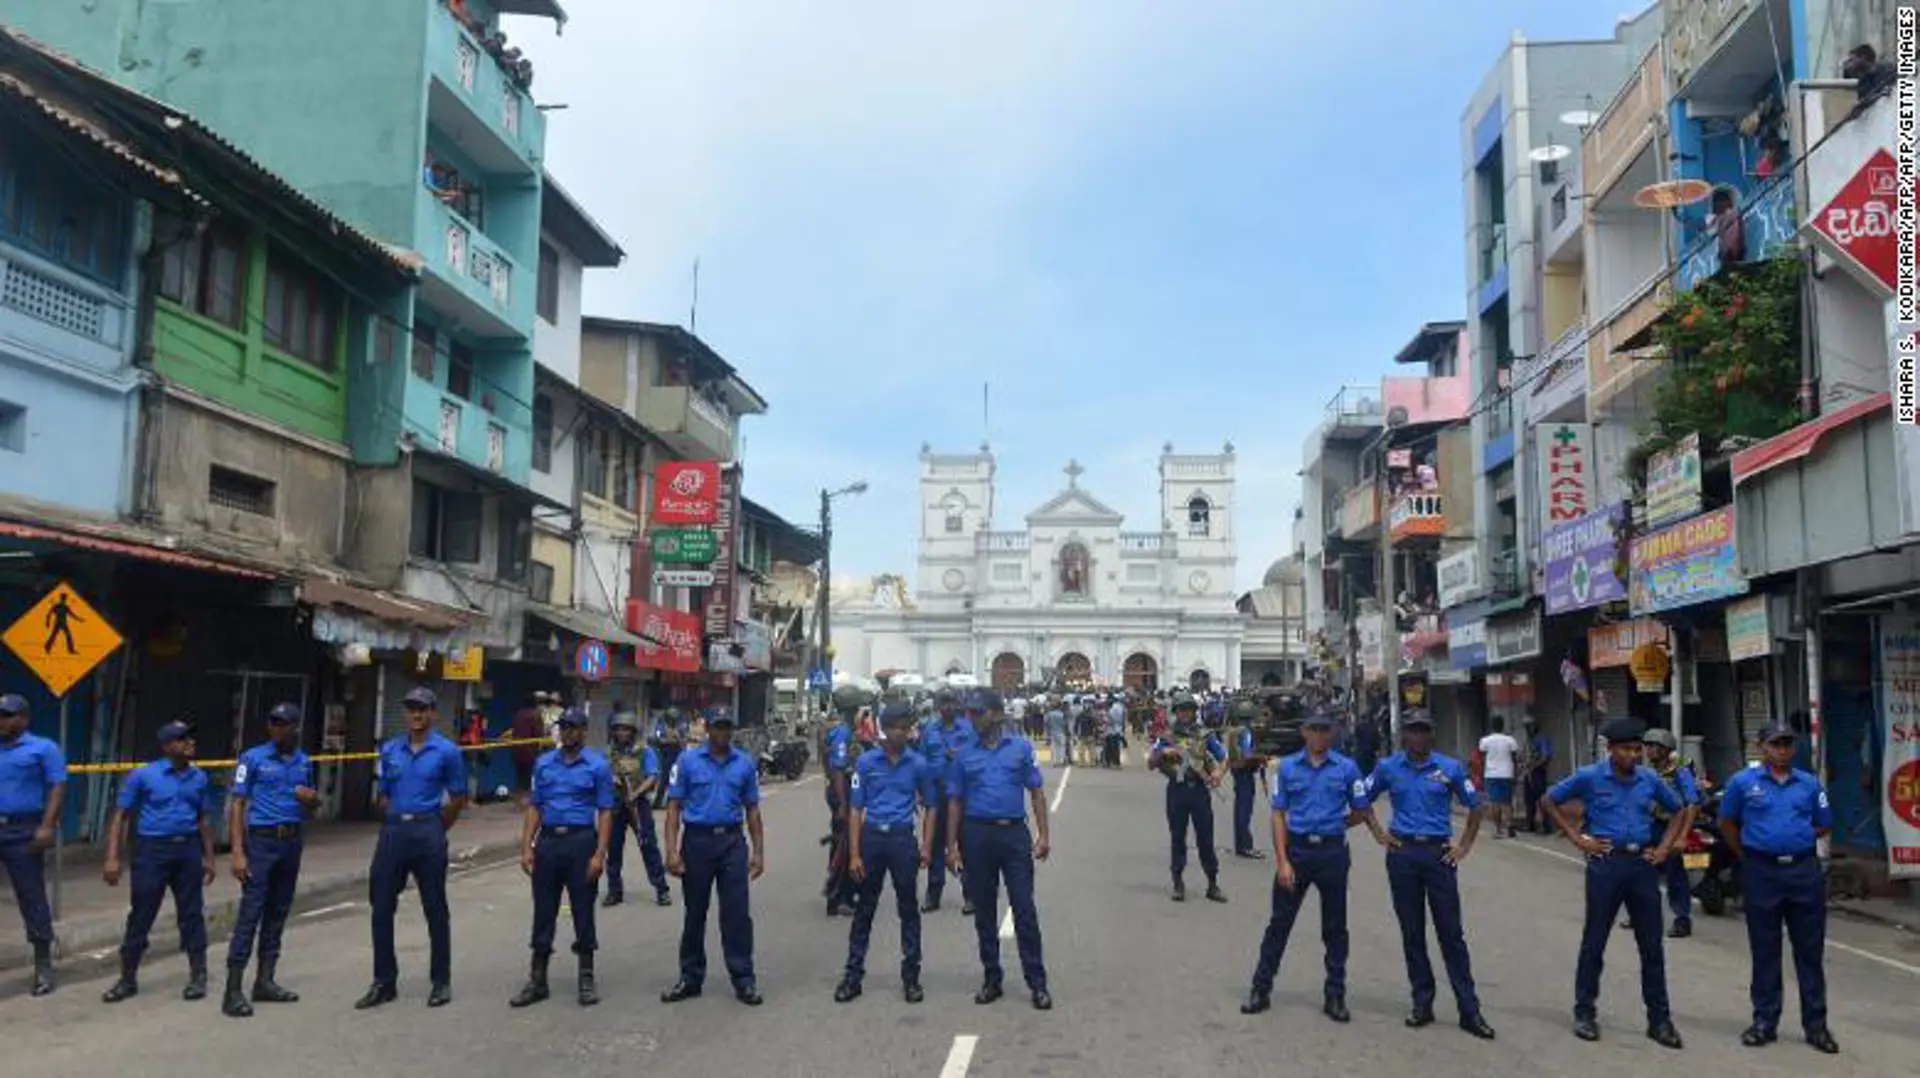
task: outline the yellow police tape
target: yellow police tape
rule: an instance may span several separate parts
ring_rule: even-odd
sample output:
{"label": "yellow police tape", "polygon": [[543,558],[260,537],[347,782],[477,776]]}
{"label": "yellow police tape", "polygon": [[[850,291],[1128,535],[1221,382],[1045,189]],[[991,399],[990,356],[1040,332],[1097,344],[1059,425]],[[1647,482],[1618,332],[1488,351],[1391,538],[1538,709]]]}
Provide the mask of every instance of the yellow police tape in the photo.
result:
{"label": "yellow police tape", "polygon": [[[68,774],[111,774],[124,773],[146,765],[146,761],[68,765]],[[527,745],[553,745],[549,738],[507,739],[457,747],[463,752],[476,752]],[[378,753],[372,752],[309,755],[309,761],[316,764],[372,761],[378,759]],[[236,759],[221,760],[193,760],[193,765],[204,770],[231,769],[239,763]]]}

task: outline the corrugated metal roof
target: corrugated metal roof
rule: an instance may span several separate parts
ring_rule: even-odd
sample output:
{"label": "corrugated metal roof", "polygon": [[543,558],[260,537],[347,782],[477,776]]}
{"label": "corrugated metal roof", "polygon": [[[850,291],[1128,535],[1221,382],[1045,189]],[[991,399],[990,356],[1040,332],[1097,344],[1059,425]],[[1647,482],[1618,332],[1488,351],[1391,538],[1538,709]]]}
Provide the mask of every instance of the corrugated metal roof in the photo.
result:
{"label": "corrugated metal roof", "polygon": [[81,137],[150,179],[178,191],[191,200],[205,204],[195,193],[187,189],[179,174],[142,156],[131,147],[113,137],[91,120],[41,95],[34,86],[12,73],[0,72],[0,90],[20,100],[59,126]]}
{"label": "corrugated metal roof", "polygon": [[159,547],[146,542],[124,540],[12,521],[0,520],[0,536],[51,542],[65,546],[118,555],[193,569],[261,580],[276,580],[275,574],[207,557]]}

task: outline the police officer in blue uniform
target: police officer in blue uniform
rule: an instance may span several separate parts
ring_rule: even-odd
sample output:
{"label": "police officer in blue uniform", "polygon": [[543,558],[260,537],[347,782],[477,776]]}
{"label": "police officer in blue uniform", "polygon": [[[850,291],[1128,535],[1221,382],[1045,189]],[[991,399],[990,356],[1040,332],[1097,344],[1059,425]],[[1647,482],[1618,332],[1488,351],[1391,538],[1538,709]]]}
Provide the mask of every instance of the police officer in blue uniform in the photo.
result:
{"label": "police officer in blue uniform", "polygon": [[883,887],[891,880],[901,927],[902,951],[901,979],[904,998],[910,1003],[921,1003],[921,920],[916,896],[918,872],[930,864],[933,832],[929,815],[937,804],[944,771],[907,746],[913,726],[913,709],[903,701],[890,704],[882,711],[883,742],[880,750],[861,754],[849,786],[851,807],[849,871],[859,887],[845,973],[834,994],[835,1002],[848,1002],[860,996],[872,924]]}
{"label": "police officer in blue uniform", "polygon": [[1243,859],[1264,859],[1265,854],[1254,846],[1252,819],[1257,781],[1264,778],[1268,760],[1257,753],[1253,722],[1260,709],[1251,699],[1241,699],[1232,706],[1232,715],[1237,725],[1229,734],[1234,740],[1234,751],[1230,754],[1229,765],[1232,772],[1234,789],[1234,855]]}
{"label": "police officer in blue uniform", "polygon": [[[1642,762],[1644,726],[1634,719],[1608,721],[1601,732],[1608,745],[1608,757],[1575,771],[1551,787],[1541,805],[1551,820],[1587,856],[1584,924],[1576,976],[1573,1033],[1584,1041],[1600,1039],[1596,1008],[1605,949],[1616,915],[1624,904],[1630,918],[1641,961],[1642,994],[1648,1017],[1647,1037],[1666,1048],[1680,1049],[1683,1042],[1671,1019],[1664,964],[1659,866],[1671,853],[1679,837],[1682,805],[1678,794]],[[1575,799],[1585,805],[1586,829],[1576,828],[1561,805]],[[1657,803],[1672,815],[1662,836],[1652,834],[1652,808]]]}
{"label": "police officer in blue uniform", "polygon": [[725,962],[738,1002],[757,1007],[764,1001],[757,985],[753,960],[753,925],[749,905],[749,882],[763,875],[765,847],[756,764],[749,754],[733,748],[733,716],[722,712],[707,724],[707,744],[685,749],[670,772],[665,837],[668,872],[682,878],[685,916],[679,950],[680,979],[660,997],[667,1004],[702,995],[707,966],[705,935],[707,910],[718,890],[720,933]]}
{"label": "police officer in blue uniform", "polygon": [[[653,796],[661,784],[662,768],[655,746],[639,742],[634,714],[621,710],[610,718],[608,760],[615,773],[616,804],[607,862],[608,891],[602,906],[613,907],[624,901],[623,868],[627,832],[636,833],[646,875],[655,892],[655,905],[665,907],[673,904],[652,814]],[[631,777],[621,781],[630,769]]]}
{"label": "police officer in blue uniform", "polygon": [[831,696],[838,717],[825,733],[824,762],[826,773],[825,795],[830,814],[828,875],[824,889],[827,916],[852,915],[856,902],[856,886],[848,870],[849,783],[853,758],[857,752],[853,726],[868,695],[851,686],[839,686]]}
{"label": "police officer in blue uniform", "polygon": [[1273,786],[1271,832],[1276,865],[1270,917],[1262,942],[1248,997],[1241,1007],[1242,1014],[1257,1014],[1270,1009],[1273,984],[1308,887],[1319,890],[1322,938],[1325,951],[1324,1013],[1338,1023],[1351,1020],[1344,996],[1348,952],[1347,899],[1351,858],[1344,834],[1366,808],[1365,782],[1353,760],[1331,749],[1336,725],[1332,716],[1318,711],[1303,720],[1304,749],[1279,760]]}
{"label": "police officer in blue uniform", "polygon": [[196,1001],[206,996],[207,972],[203,887],[214,878],[213,832],[205,813],[209,779],[192,761],[196,745],[191,726],[177,721],[163,725],[156,736],[164,756],[127,774],[109,824],[103,877],[109,886],[117,886],[121,874],[120,851],[124,821],[133,814],[135,846],[131,877],[131,905],[122,945],[120,978],[102,996],[104,1002],[117,1003],[138,994],[137,972],[162,901],[168,891],[173,895],[182,949],[188,955],[190,972],[181,998]]}
{"label": "police officer in blue uniform", "polygon": [[[1384,829],[1369,812],[1368,825],[1377,842],[1388,849],[1386,864],[1392,902],[1401,930],[1403,954],[1412,993],[1412,1007],[1404,1021],[1408,1028],[1421,1028],[1434,1022],[1435,980],[1426,941],[1426,910],[1431,909],[1443,960],[1459,1011],[1459,1027],[1478,1038],[1492,1040],[1496,1033],[1481,1014],[1462,921],[1457,868],[1470,853],[1486,808],[1465,767],[1457,760],[1433,751],[1433,721],[1425,710],[1411,710],[1402,717],[1403,750],[1380,762],[1366,783],[1368,803],[1388,795],[1393,811],[1391,830]],[[1457,844],[1452,837],[1451,806],[1456,803],[1470,811],[1465,830]]]}
{"label": "police officer in blue uniform", "polygon": [[455,826],[467,800],[464,762],[457,746],[435,729],[436,696],[422,686],[409,691],[403,699],[406,732],[382,744],[377,762],[379,806],[385,821],[377,841],[370,872],[371,915],[374,958],[374,981],[354,1006],[363,1011],[397,999],[398,964],[394,942],[394,921],[401,891],[410,877],[418,888],[430,938],[430,987],[428,1007],[441,1007],[451,1002],[450,977],[451,962],[450,917],[447,900],[448,832]]}
{"label": "police officer in blue uniform", "polygon": [[64,758],[56,742],[29,733],[30,710],[24,697],[11,693],[0,696],[0,866],[8,875],[34,958],[32,996],[46,996],[56,989],[52,957],[53,925],[45,887],[44,852],[53,843],[64,799],[67,776]]}
{"label": "police officer in blue uniform", "polygon": [[616,802],[612,771],[606,757],[584,746],[589,716],[575,706],[564,711],[557,722],[561,745],[542,754],[535,764],[520,844],[520,865],[531,880],[534,910],[530,945],[532,953],[528,981],[510,1001],[512,1008],[525,1007],[549,999],[548,970],[563,893],[572,913],[578,970],[577,999],[582,1007],[599,1003],[594,971],[594,954],[597,949],[594,894],[606,864]]}
{"label": "police officer in blue uniform", "polygon": [[252,994],[252,1002],[297,1003],[299,995],[277,984],[276,971],[284,928],[293,904],[304,845],[304,828],[310,812],[320,801],[308,755],[299,747],[302,713],[295,703],[283,702],[274,706],[267,716],[268,742],[246,750],[238,760],[227,808],[232,874],[240,882],[242,893],[227,956],[227,980],[221,1008],[228,1017],[249,1017],[254,1011],[242,987],[257,931],[259,941],[258,964]]}
{"label": "police officer in blue uniform", "polygon": [[[1024,977],[1036,1010],[1052,1009],[1033,888],[1035,860],[1046,860],[1050,848],[1048,809],[1035,749],[1025,737],[1007,732],[1001,695],[991,690],[977,690],[967,706],[979,738],[957,754],[948,776],[949,819],[948,864],[958,873],[965,865],[964,885],[968,888],[985,982],[974,998],[976,1004],[992,1004],[1004,995],[997,923],[999,886],[1004,878]],[[1028,828],[1022,791],[1033,812],[1037,835]]]}
{"label": "police officer in blue uniform", "polygon": [[1187,833],[1190,822],[1200,863],[1208,880],[1206,898],[1219,904],[1228,901],[1218,883],[1219,863],[1213,841],[1212,793],[1219,786],[1228,752],[1213,731],[1202,732],[1196,725],[1197,704],[1189,694],[1176,694],[1172,706],[1175,716],[1173,731],[1153,743],[1148,754],[1148,769],[1161,771],[1166,777],[1165,812],[1171,840],[1170,865],[1172,880],[1171,901],[1184,902],[1186,897],[1183,875],[1187,856]]}
{"label": "police officer in blue uniform", "polygon": [[1770,727],[1760,736],[1762,761],[1736,774],[1725,788],[1719,811],[1719,826],[1729,845],[1741,860],[1741,878],[1752,967],[1750,991],[1754,1023],[1742,1033],[1741,1044],[1755,1048],[1775,1042],[1783,1006],[1782,928],[1790,941],[1800,996],[1802,1026],[1807,1043],[1823,1053],[1838,1053],[1839,1047],[1828,1027],[1823,955],[1827,912],[1825,881],[1816,843],[1832,829],[1833,815],[1826,790],[1814,774],[1794,767],[1796,731],[1783,724]]}
{"label": "police officer in blue uniform", "polygon": [[[977,741],[977,734],[970,719],[963,713],[958,693],[951,688],[942,688],[934,696],[935,718],[921,729],[920,753],[938,770],[937,797],[932,824],[932,849],[940,853],[947,848],[949,837],[948,804],[946,777],[952,763],[959,753]],[[926,898],[920,909],[923,913],[936,911],[940,908],[948,870],[942,856],[929,866]],[[963,897],[962,916],[973,916],[974,908],[966,895],[965,878],[963,873],[959,876]]]}

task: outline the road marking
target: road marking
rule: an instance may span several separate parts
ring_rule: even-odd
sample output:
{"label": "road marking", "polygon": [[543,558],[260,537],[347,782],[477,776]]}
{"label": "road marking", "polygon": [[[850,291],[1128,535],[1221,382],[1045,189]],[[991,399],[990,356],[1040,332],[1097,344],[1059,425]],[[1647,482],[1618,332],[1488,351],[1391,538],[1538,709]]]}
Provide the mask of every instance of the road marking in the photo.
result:
{"label": "road marking", "polygon": [[1059,783],[1056,788],[1054,797],[1049,807],[1050,813],[1058,811],[1069,781],[1073,772],[1073,768],[1070,764],[1063,772]]}
{"label": "road marking", "polygon": [[1010,906],[1003,915],[999,929],[999,938],[1003,940],[1013,939],[1015,935],[1012,910]]}
{"label": "road marking", "polygon": [[1562,861],[1582,866],[1586,864],[1586,858],[1567,854],[1563,852],[1533,845],[1522,841],[1504,848],[1516,848],[1540,855],[1551,857]]}
{"label": "road marking", "polygon": [[298,919],[313,918],[354,908],[359,903],[351,901],[347,901],[304,912],[298,915]]}
{"label": "road marking", "polygon": [[956,1035],[945,1063],[940,1073],[940,1078],[965,1078],[969,1070],[971,1060],[979,1039],[978,1035]]}

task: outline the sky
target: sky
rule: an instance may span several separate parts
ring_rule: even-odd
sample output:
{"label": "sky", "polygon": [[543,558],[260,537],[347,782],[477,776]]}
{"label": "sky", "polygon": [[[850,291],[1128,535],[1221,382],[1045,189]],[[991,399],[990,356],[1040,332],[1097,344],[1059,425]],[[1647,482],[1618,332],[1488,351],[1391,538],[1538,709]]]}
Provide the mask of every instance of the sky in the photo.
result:
{"label": "sky", "polygon": [[1515,31],[1534,41],[1608,37],[1634,0],[1338,0],[993,0],[948,4],[572,0],[561,36],[544,20],[510,19],[508,30],[536,64],[535,96],[548,110],[547,168],[628,252],[621,269],[589,271],[584,307],[590,314],[688,324],[699,262],[696,330],[770,402],[743,426],[746,494],[803,526],[815,524],[819,490],[866,480],[869,492],[835,502],[835,574],[912,573],[919,531],[919,449],[965,453],[988,441],[997,457],[996,528],[1010,530],[1065,485],[1069,458],[1085,467],[1080,484],[1145,531],[1158,526],[1158,454],[1236,448],[1239,587],[1257,587],[1268,564],[1290,551],[1302,444],[1341,384],[1375,384],[1423,322],[1465,317],[1460,116]]}

